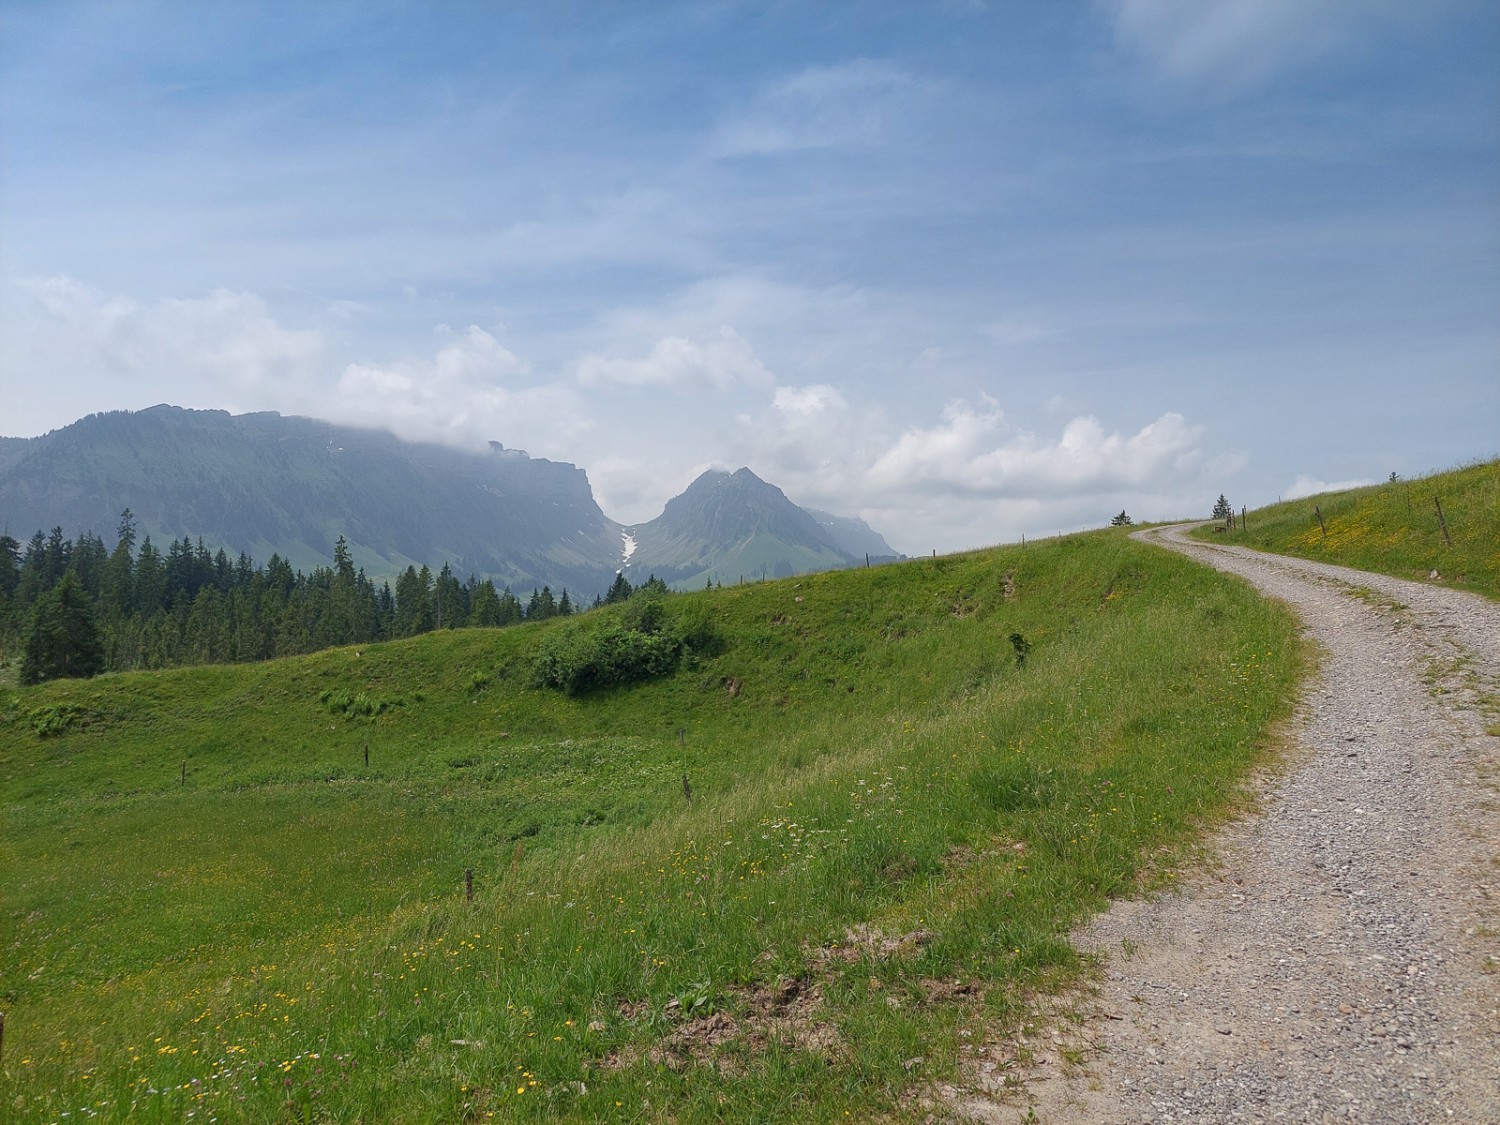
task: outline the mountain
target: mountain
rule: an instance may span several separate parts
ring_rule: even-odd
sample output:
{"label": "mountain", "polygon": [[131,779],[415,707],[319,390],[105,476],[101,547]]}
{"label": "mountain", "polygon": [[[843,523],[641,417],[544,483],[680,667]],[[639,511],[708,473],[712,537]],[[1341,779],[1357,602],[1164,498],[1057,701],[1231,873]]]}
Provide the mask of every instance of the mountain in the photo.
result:
{"label": "mountain", "polygon": [[749,470],[703,473],[654,520],[628,530],[603,515],[583,469],[491,443],[487,452],[464,452],[438,445],[403,442],[390,434],[269,412],[239,415],[165,406],[97,414],[37,438],[0,438],[0,529],[21,540],[60,525],[69,537],[91,530],[112,546],[123,509],[134,513],[138,540],[148,535],[160,549],[185,536],[265,564],[275,552],[303,571],[331,564],[334,544],[342,534],[355,564],[375,579],[394,577],[410,565],[451,566],[458,578],[489,577],[521,594],[544,584],[569,589],[580,603],[605,590],[622,564],[636,583],[653,573],[675,586],[782,576],[897,557],[885,540],[861,520],[807,512]]}
{"label": "mountain", "polygon": [[709,471],[702,474],[682,494],[667,503],[661,517],[624,531],[635,542],[627,571],[635,582],[652,573],[674,586],[692,587],[710,580],[735,582],[742,578],[782,577],[805,572],[838,568],[864,561],[864,552],[846,549],[839,541],[844,524],[856,524],[882,543],[884,555],[894,554],[884,541],[860,521],[825,517],[839,524],[839,532],[824,526],[816,516],[792,503],[780,489],[760,479],[746,467],[733,472]]}
{"label": "mountain", "polygon": [[872,561],[888,561],[901,557],[880,534],[875,531],[862,518],[842,517],[814,509],[804,509],[819,525],[830,542],[841,551],[855,558],[868,555]]}
{"label": "mountain", "polygon": [[149,534],[159,547],[183,535],[265,563],[274,551],[302,570],[330,563],[336,538],[345,536],[355,563],[373,577],[390,576],[413,564],[439,569],[446,561],[462,579],[473,573],[521,591],[546,583],[588,598],[607,587],[620,560],[621,529],[598,508],[584,470],[492,444],[487,453],[469,453],[434,445],[401,442],[394,435],[272,413],[241,415],[158,406],[144,411],[96,414],[35,439],[7,439],[0,447],[0,523],[19,539],[60,524],[70,535],[90,529],[111,543],[123,508],[134,511],[140,537]]}

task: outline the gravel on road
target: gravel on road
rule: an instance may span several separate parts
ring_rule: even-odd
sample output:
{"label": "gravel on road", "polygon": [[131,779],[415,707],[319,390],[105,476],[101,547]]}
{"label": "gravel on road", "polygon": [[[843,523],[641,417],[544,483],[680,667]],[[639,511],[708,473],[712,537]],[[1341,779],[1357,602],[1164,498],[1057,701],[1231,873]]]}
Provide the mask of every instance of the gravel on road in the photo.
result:
{"label": "gravel on road", "polygon": [[1295,608],[1320,652],[1319,669],[1304,691],[1280,771],[1266,778],[1256,811],[1211,841],[1212,860],[1171,894],[1117,904],[1074,938],[1101,959],[1099,977],[1082,991],[1039,1006],[1034,1027],[1021,1036],[978,1047],[965,1063],[965,1083],[938,1091],[941,1116],[980,1121],[1084,1124],[1323,1122],[1500,1124],[1500,605],[1464,592],[1185,538],[1183,528],[1162,528],[1136,534],[1238,576]]}

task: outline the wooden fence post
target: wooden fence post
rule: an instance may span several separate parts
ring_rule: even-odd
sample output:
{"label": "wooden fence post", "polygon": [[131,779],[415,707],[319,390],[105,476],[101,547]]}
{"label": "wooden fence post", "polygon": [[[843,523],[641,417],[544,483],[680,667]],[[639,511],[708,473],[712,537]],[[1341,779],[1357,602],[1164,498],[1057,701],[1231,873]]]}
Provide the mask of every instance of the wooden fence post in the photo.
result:
{"label": "wooden fence post", "polygon": [[1436,509],[1440,526],[1446,544],[1450,549],[1452,546],[1452,541],[1438,497],[1434,496],[1434,502]]}
{"label": "wooden fence post", "polygon": [[1241,532],[1247,531],[1247,521],[1246,517],[1248,509],[1242,506],[1242,510],[1240,520],[1240,528]]}
{"label": "wooden fence post", "polygon": [[467,868],[464,875],[465,881],[465,885],[466,901],[471,903],[473,899],[473,868]]}
{"label": "wooden fence post", "polygon": [[1319,506],[1315,504],[1315,514],[1319,523],[1323,538],[1326,539],[1326,527]]}

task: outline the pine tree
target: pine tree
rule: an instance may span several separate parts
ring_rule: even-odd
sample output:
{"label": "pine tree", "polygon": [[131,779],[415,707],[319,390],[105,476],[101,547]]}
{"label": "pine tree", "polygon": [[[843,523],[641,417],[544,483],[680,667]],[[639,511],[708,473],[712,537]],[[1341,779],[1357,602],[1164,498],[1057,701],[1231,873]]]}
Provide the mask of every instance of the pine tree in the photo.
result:
{"label": "pine tree", "polygon": [[16,594],[19,584],[21,571],[19,542],[8,534],[0,534],[0,642],[8,642],[11,636],[19,634],[20,608],[15,603]]}
{"label": "pine tree", "polygon": [[1224,494],[1220,494],[1211,514],[1212,520],[1222,520],[1227,521],[1232,514],[1232,509]]}
{"label": "pine tree", "polygon": [[1128,516],[1125,510],[1123,510],[1111,519],[1111,526],[1131,526],[1134,522],[1132,518]]}
{"label": "pine tree", "polygon": [[501,604],[499,596],[491,580],[487,579],[475,586],[471,599],[470,625],[482,627],[495,627],[501,624]]}
{"label": "pine tree", "polygon": [[507,585],[500,595],[500,617],[499,624],[504,625],[519,623],[523,618],[523,608],[518,598]]}
{"label": "pine tree", "polygon": [[148,534],[143,540],[135,567],[135,607],[143,616],[148,618],[164,609],[166,602],[166,578],[161,556],[152,543]]}
{"label": "pine tree", "polygon": [[545,585],[538,591],[534,590],[532,595],[527,604],[526,615],[526,620],[545,620],[556,616],[558,612],[556,600],[549,587]]}
{"label": "pine tree", "polygon": [[463,586],[454,575],[449,564],[445,563],[437,578],[433,600],[436,618],[435,623],[438,628],[452,629],[461,628],[467,623],[468,608],[465,602]]}
{"label": "pine tree", "polygon": [[416,635],[430,630],[432,626],[431,603],[431,572],[425,565],[419,573],[414,566],[409,565],[406,571],[398,578],[395,591],[395,613],[393,629],[396,636],[403,637]]}
{"label": "pine tree", "polygon": [[69,571],[37,604],[26,646],[19,681],[29,685],[56,678],[94,676],[104,669],[104,650],[97,624],[94,606],[74,573]]}
{"label": "pine tree", "polygon": [[127,507],[122,513],[118,530],[118,542],[110,557],[104,573],[101,591],[101,606],[106,618],[127,618],[134,607],[134,562],[132,556],[135,539],[135,524],[133,512]]}

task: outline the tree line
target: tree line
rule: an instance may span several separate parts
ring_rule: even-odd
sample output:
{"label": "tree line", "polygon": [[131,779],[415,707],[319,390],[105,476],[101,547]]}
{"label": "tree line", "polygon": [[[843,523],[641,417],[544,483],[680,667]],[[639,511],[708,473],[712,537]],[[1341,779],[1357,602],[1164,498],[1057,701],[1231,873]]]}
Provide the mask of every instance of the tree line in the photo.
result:
{"label": "tree line", "polygon": [[[243,553],[233,559],[185,536],[161,551],[147,534],[138,544],[135,518],[128,508],[122,515],[113,551],[92,531],[67,540],[61,527],[38,533],[24,546],[8,534],[0,536],[0,655],[25,654],[21,678],[29,682],[64,675],[209,663],[247,662],[312,652],[323,648],[412,636],[434,630],[476,626],[495,627],[571,614],[578,610],[565,588],[557,595],[545,584],[523,601],[507,587],[498,590],[490,579],[460,581],[447,564],[435,575],[428,566],[410,566],[391,583],[376,583],[355,567],[343,536],[335,544],[333,565],[304,573],[275,553],[263,567]],[[71,649],[68,638],[79,632],[92,635],[99,655],[72,666],[37,667],[31,650]],[[606,596],[595,597],[595,604],[627,599],[635,588],[620,574]]]}

